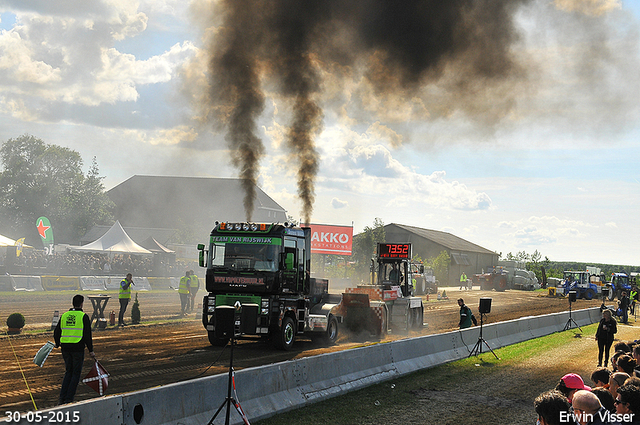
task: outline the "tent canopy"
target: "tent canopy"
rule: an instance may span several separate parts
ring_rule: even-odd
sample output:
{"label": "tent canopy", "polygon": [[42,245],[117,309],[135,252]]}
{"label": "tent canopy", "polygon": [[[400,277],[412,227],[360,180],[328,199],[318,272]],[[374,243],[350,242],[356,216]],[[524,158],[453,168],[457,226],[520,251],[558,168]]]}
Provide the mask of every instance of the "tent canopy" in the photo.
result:
{"label": "tent canopy", "polygon": [[158,242],[156,239],[151,236],[148,238],[139,245],[150,251],[155,252],[168,254],[175,253],[175,251],[171,250]]}
{"label": "tent canopy", "polygon": [[97,240],[86,245],[80,246],[70,246],[69,248],[73,251],[93,252],[114,253],[141,254],[151,255],[152,253],[148,250],[135,243],[124,230],[117,220],[112,227],[101,237]]}
{"label": "tent canopy", "polygon": [[13,246],[15,245],[16,241],[4,236],[0,235],[0,247]]}

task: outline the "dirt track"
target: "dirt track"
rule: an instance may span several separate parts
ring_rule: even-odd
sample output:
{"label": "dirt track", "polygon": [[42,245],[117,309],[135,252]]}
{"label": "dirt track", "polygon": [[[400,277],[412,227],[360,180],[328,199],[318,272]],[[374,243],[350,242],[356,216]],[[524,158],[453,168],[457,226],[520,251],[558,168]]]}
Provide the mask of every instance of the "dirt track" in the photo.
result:
{"label": "dirt track", "polygon": [[[94,344],[97,357],[110,374],[108,394],[122,393],[225,372],[227,368],[229,351],[210,346],[201,323],[192,313],[187,319],[178,319],[179,303],[177,293],[171,291],[139,293],[142,321],[159,321],[163,323],[112,328],[94,333]],[[20,370],[21,366],[38,410],[56,405],[64,367],[59,350],[54,350],[42,369],[34,365],[32,359],[39,348],[48,340],[53,341],[52,331],[34,334],[23,334],[10,339],[3,335],[0,362],[0,404],[2,408],[24,412],[35,409]],[[458,317],[457,297],[462,296],[476,315],[479,297],[493,298],[491,313],[486,316],[485,324],[521,317],[568,310],[567,299],[543,297],[538,293],[515,291],[500,293],[475,290],[462,292],[448,287],[449,300],[425,301],[424,320],[427,325],[420,331],[407,334],[389,334],[386,339],[396,339],[457,329]],[[293,351],[285,352],[276,350],[259,340],[241,341],[234,353],[234,366],[238,369],[351,348],[374,341],[352,340],[343,333],[335,346],[327,347],[307,339],[297,340]],[[26,331],[50,328],[53,309],[64,311],[69,307],[72,292],[50,293],[14,293],[2,299],[0,306],[0,317],[4,320],[11,312],[20,311],[27,317]],[[97,397],[96,393],[81,383],[75,401]],[[579,300],[572,305],[574,310],[601,305],[601,300]],[[90,362],[87,354],[83,374],[89,370]],[[107,304],[106,312],[111,310],[114,304]],[[89,312],[85,302],[85,312]]]}

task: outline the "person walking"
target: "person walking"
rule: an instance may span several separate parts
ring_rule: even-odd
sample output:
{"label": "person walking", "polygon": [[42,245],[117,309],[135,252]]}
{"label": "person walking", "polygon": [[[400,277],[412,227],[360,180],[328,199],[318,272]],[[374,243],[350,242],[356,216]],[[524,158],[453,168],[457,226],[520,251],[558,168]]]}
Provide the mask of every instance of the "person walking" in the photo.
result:
{"label": "person walking", "polygon": [[599,322],[595,336],[598,346],[598,367],[602,366],[603,355],[604,353],[604,367],[607,367],[608,363],[610,348],[614,340],[614,336],[617,332],[617,325],[616,321],[612,316],[611,310],[605,309],[602,313],[602,318]]}
{"label": "person walking", "polygon": [[461,298],[457,300],[460,310],[460,315],[459,328],[462,329],[471,327],[472,323],[475,324],[476,320],[472,313],[470,308],[464,304],[464,300]]}
{"label": "person walking", "polygon": [[95,360],[95,355],[93,347],[91,327],[91,322],[89,318],[83,311],[84,296],[78,294],[73,297],[72,302],[73,307],[62,315],[54,331],[55,348],[61,347],[62,356],[65,364],[65,374],[63,380],[59,397],[59,405],[73,402],[74,398],[81,375],[84,358],[84,349],[86,345],[91,357]]}
{"label": "person walking", "polygon": [[190,270],[189,286],[190,304],[190,309],[191,313],[194,309],[194,304],[200,284],[199,283],[199,279],[197,275],[195,274],[193,270]]}
{"label": "person walking", "polygon": [[461,275],[460,278],[460,285],[459,289],[462,290],[467,288],[467,277],[464,271]]}
{"label": "person walking", "polygon": [[124,326],[128,325],[124,321],[124,315],[131,297],[132,274],[128,273],[125,278],[120,283],[119,294],[120,312],[119,310],[118,326]]}
{"label": "person walking", "polygon": [[184,316],[189,306],[189,295],[190,291],[189,288],[190,272],[188,269],[185,273],[185,276],[181,277],[179,284],[178,292],[180,297],[181,307],[181,316]]}

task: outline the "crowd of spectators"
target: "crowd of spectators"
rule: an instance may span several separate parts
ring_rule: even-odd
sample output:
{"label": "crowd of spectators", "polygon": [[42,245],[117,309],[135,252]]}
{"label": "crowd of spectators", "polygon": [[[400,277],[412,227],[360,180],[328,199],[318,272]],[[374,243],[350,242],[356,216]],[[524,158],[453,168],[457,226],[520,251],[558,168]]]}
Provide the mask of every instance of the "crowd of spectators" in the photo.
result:
{"label": "crowd of spectators", "polygon": [[22,254],[8,262],[2,257],[2,263],[5,273],[38,276],[46,275],[69,276],[102,276],[123,275],[130,272],[135,276],[158,277],[179,277],[188,269],[195,269],[197,265],[195,261],[190,262],[178,260],[170,256],[156,255],[152,256],[80,252],[76,251],[57,252],[52,255],[46,255],[44,251],[32,250],[24,250]]}
{"label": "crowd of spectators", "polygon": [[593,371],[590,378],[596,387],[588,387],[580,375],[574,373],[570,373],[563,376],[554,389],[542,393],[534,400],[534,406],[538,419],[538,424],[545,425],[576,424],[611,425],[640,424],[640,340],[631,342],[618,342],[614,347],[615,352],[611,358],[611,368],[599,367]]}

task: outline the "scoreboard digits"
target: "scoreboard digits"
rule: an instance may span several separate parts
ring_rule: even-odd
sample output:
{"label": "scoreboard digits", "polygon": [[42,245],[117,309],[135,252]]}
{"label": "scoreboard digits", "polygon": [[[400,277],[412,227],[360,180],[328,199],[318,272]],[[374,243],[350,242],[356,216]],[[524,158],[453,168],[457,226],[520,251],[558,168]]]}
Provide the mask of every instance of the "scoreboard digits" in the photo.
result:
{"label": "scoreboard digits", "polygon": [[411,259],[411,244],[407,243],[378,243],[378,258],[397,259]]}

